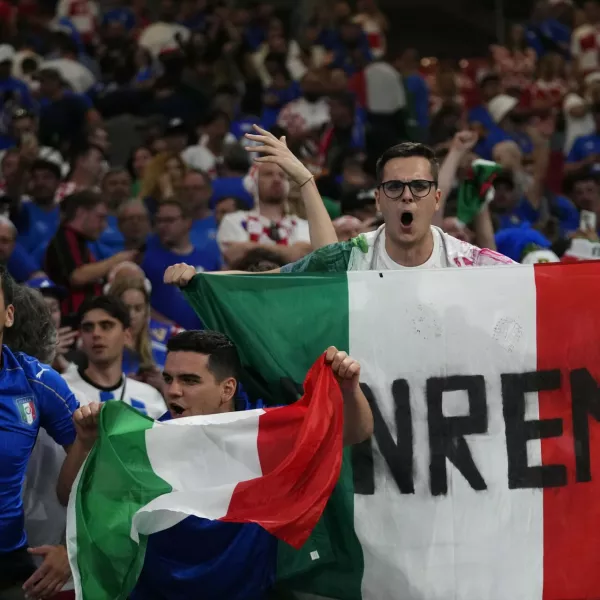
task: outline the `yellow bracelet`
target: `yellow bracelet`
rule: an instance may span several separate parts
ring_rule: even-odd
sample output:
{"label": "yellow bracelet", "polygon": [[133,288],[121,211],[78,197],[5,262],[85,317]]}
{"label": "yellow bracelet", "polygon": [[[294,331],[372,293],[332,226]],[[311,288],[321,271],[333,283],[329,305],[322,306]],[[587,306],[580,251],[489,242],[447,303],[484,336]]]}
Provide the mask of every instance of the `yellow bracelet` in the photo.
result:
{"label": "yellow bracelet", "polygon": [[314,176],[311,175],[304,183],[299,186],[301,188],[303,187],[312,180],[314,179]]}

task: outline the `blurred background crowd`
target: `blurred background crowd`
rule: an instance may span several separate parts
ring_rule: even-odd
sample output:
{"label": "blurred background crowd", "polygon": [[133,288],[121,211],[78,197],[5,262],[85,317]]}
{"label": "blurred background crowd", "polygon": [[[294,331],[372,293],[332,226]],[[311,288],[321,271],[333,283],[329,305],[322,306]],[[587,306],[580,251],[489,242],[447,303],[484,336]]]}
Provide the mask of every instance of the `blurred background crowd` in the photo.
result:
{"label": "blurred background crowd", "polygon": [[[161,282],[166,266],[184,261],[200,270],[264,270],[298,259],[310,250],[308,224],[299,191],[276,165],[266,166],[258,179],[245,136],[255,123],[281,137],[312,172],[340,241],[381,225],[374,198],[375,162],[384,149],[406,139],[433,145],[443,166],[439,184],[446,198],[439,224],[452,235],[527,262],[590,259],[599,255],[597,215],[600,205],[600,0],[546,0],[519,4],[520,21],[505,18],[501,1],[487,9],[501,18],[495,24],[496,43],[448,19],[446,34],[457,42],[445,54],[437,35],[442,7],[432,10],[430,34],[422,20],[416,30],[398,2],[379,7],[377,0],[306,0],[293,6],[265,1],[164,0],[154,3],[132,0],[0,0],[0,223],[0,257],[16,280],[42,289],[54,309],[64,352],[74,343],[73,317],[86,297],[109,291],[117,273],[130,273],[135,284],[118,286],[118,293],[130,308],[134,332],[125,372],[151,382],[157,375],[166,338],[179,328],[198,328],[201,324],[178,290]],[[488,170],[492,160],[502,168]],[[406,8],[414,17],[419,8]]]}

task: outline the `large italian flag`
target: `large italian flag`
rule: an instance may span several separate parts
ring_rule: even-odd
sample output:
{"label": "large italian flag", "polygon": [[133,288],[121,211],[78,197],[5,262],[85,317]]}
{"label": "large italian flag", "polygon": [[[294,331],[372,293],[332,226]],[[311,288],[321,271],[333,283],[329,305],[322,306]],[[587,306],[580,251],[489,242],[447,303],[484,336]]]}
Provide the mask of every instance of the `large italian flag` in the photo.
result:
{"label": "large italian flag", "polygon": [[[322,355],[307,375],[304,398],[291,406],[179,419],[160,424],[121,402],[107,401],[100,414],[99,438],[77,477],[70,497],[67,521],[67,546],[78,600],[125,600],[135,585],[142,568],[148,535],[170,528],[189,516],[238,523],[257,523],[291,547],[302,547],[318,520],[338,480],[342,460],[343,406],[341,390]],[[236,555],[233,546],[227,556]]]}
{"label": "large italian flag", "polygon": [[[248,376],[246,383],[252,394],[293,401],[310,363],[330,344],[346,350],[363,364],[361,378],[375,414],[374,440],[354,448],[320,523],[302,550],[280,552],[279,571],[288,588],[341,599],[396,600],[575,600],[600,598],[600,423],[600,303],[600,265],[588,264],[553,265],[312,275],[197,275],[184,292],[207,326],[227,333],[239,347]],[[319,560],[309,560],[317,547]]]}

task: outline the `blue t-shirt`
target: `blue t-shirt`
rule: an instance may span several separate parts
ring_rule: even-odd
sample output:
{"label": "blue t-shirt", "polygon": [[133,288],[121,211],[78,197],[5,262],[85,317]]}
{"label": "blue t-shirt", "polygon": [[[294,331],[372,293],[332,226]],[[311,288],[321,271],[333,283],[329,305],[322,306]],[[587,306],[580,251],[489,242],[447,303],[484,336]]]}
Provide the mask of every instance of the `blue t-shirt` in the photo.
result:
{"label": "blue t-shirt", "polygon": [[[275,581],[277,550],[277,539],[257,524],[236,524],[189,517],[173,527],[149,536],[142,572],[135,589],[130,596],[131,600],[155,600],[167,598],[171,600],[187,600],[201,596],[203,600],[263,600]],[[170,414],[166,413],[159,421],[170,421]],[[255,408],[246,402],[246,409]]]}
{"label": "blue t-shirt", "polygon": [[210,203],[211,208],[214,208],[218,200],[229,197],[236,198],[244,202],[249,209],[253,207],[254,203],[254,199],[251,194],[247,191],[243,183],[243,178],[239,177],[222,177],[220,178],[215,178],[212,183],[212,190],[213,190]]}
{"label": "blue t-shirt", "polygon": [[600,154],[600,135],[596,134],[578,137],[575,141],[566,159],[568,163],[576,163],[584,160],[589,156],[596,153]]}
{"label": "blue t-shirt", "polygon": [[[578,210],[568,198],[560,195],[556,195],[551,198],[553,211],[558,217],[561,235],[564,236],[579,229],[580,217]],[[521,222],[536,223],[540,217],[540,211],[535,209],[524,197],[519,203],[514,212],[519,218]]]}
{"label": "blue t-shirt", "polygon": [[141,267],[152,284],[151,305],[155,310],[185,329],[197,329],[202,328],[202,323],[184,297],[180,289],[175,286],[163,284],[163,278],[165,270],[174,264],[183,262],[193,266],[200,271],[216,271],[221,269],[221,256],[216,256],[211,252],[195,248],[187,255],[177,254],[163,247],[154,235],[149,240]]}
{"label": "blue t-shirt", "polygon": [[485,105],[479,105],[469,110],[467,118],[469,124],[478,123],[484,126],[485,129],[489,131],[497,127],[488,110]]}
{"label": "blue t-shirt", "polygon": [[498,252],[508,257],[517,262],[522,260],[524,251],[528,246],[533,245],[543,248],[549,248],[552,244],[543,234],[536,230],[532,229],[528,223],[524,223],[520,226],[510,227],[497,232],[495,236],[495,239]]}
{"label": "blue t-shirt", "polygon": [[99,260],[104,260],[125,249],[125,241],[121,232],[118,227],[118,220],[116,216],[112,215],[108,215],[107,220],[107,225],[99,239],[89,243],[88,245],[94,256]]}
{"label": "blue t-shirt", "polygon": [[[150,319],[149,328],[153,360],[156,366],[162,371],[164,368],[167,352],[167,342],[178,330],[170,325],[154,319]],[[123,372],[128,376],[137,374],[140,367],[140,358],[138,354],[126,348],[123,357]]]}
{"label": "blue t-shirt", "polygon": [[52,207],[51,210],[45,210],[33,201],[23,203],[20,212],[17,225],[19,232],[18,240],[25,250],[29,253],[39,266],[41,266],[47,245],[57,232],[60,220],[60,210],[59,206]]}
{"label": "blue t-shirt", "polygon": [[29,89],[27,85],[19,79],[13,77],[9,77],[5,79],[0,79],[0,99],[9,100],[11,104],[27,109],[29,111],[34,111],[36,106]]}
{"label": "blue t-shirt", "polygon": [[11,276],[19,283],[27,281],[33,273],[40,270],[40,266],[24,248],[17,242],[13,251],[7,262],[7,268]]}
{"label": "blue t-shirt", "polygon": [[531,24],[526,30],[526,42],[536,53],[539,58],[544,55],[549,51],[556,51],[558,48],[551,49],[549,45],[544,43],[543,38],[547,38],[563,48],[562,52],[565,56],[569,56],[569,50],[571,35],[571,29],[567,26],[555,19],[549,18],[538,24]]}
{"label": "blue t-shirt", "polygon": [[118,22],[122,24],[126,31],[130,31],[134,29],[136,24],[135,16],[129,8],[123,7],[118,7],[105,12],[102,22],[104,25],[115,22]]}
{"label": "blue t-shirt", "polygon": [[192,226],[190,233],[190,241],[195,248],[204,252],[209,260],[214,261],[219,260],[220,252],[216,240],[218,225],[213,214],[203,219],[194,220]]}
{"label": "blue t-shirt", "polygon": [[41,426],[45,429],[58,445],[68,446],[74,442],[76,435],[71,416],[79,405],[66,383],[59,374],[50,367],[25,354],[19,353],[14,354],[4,345],[2,351],[2,366],[0,370],[0,380],[2,387],[0,394],[0,553],[10,552],[26,546],[27,540],[24,528],[24,513],[22,497],[22,489],[29,458]]}
{"label": "blue t-shirt", "polygon": [[412,99],[416,119],[420,128],[426,131],[429,127],[429,90],[423,77],[418,74],[409,75],[404,78],[405,85]]}

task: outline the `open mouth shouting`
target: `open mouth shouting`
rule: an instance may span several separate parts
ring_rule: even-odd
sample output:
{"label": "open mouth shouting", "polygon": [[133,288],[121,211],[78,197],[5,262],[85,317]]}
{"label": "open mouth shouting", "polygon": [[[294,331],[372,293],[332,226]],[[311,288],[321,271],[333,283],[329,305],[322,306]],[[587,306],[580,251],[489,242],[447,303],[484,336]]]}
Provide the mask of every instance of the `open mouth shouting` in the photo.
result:
{"label": "open mouth shouting", "polygon": [[168,406],[172,417],[175,418],[186,416],[185,414],[187,410],[186,408],[182,406],[178,403],[173,401],[169,401]]}
{"label": "open mouth shouting", "polygon": [[403,211],[400,218],[402,229],[406,230],[410,230],[414,219],[414,216],[412,212],[408,211]]}

